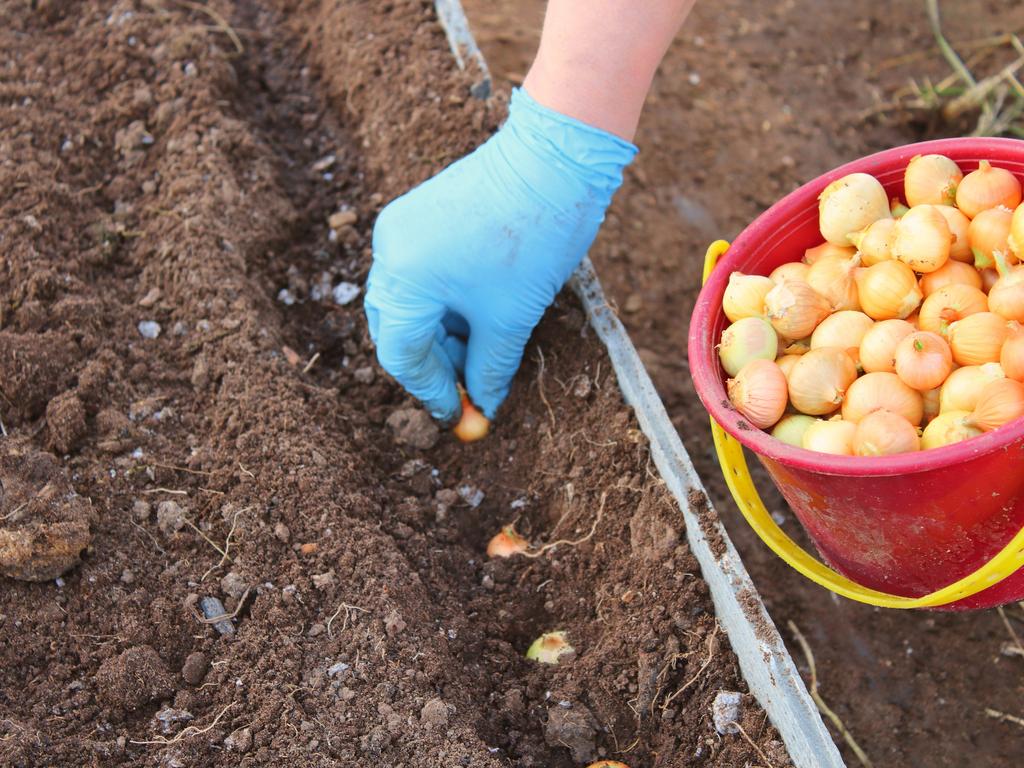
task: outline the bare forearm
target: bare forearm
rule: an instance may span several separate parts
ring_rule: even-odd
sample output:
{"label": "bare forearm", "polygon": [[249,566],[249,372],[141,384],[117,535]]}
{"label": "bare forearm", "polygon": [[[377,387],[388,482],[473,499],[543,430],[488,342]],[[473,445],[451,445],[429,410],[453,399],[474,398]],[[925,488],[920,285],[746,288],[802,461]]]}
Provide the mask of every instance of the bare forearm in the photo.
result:
{"label": "bare forearm", "polygon": [[696,0],[549,0],[539,52],[524,82],[525,91],[543,105],[629,140],[634,136],[642,107],[654,74],[671,41]]}

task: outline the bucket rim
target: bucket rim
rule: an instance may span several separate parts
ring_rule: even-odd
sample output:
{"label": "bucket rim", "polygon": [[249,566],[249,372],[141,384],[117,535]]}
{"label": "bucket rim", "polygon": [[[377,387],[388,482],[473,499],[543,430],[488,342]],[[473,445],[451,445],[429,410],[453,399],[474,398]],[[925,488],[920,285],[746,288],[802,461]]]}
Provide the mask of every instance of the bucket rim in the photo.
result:
{"label": "bucket rim", "polygon": [[1024,439],[1024,417],[995,430],[951,445],[910,453],[876,457],[840,456],[811,451],[786,444],[748,423],[730,404],[723,381],[711,329],[718,314],[730,273],[741,268],[747,251],[806,212],[829,183],[848,174],[857,172],[875,174],[906,166],[915,155],[932,153],[949,155],[957,163],[975,163],[983,159],[1016,163],[1024,172],[1024,140],[990,137],[959,137],[920,142],[894,147],[851,161],[813,179],[782,198],[754,220],[737,236],[712,272],[698,296],[691,318],[688,337],[688,354],[690,370],[698,397],[713,419],[730,435],[761,458],[770,459],[790,467],[815,473],[856,477],[913,474],[946,468],[1005,448]]}

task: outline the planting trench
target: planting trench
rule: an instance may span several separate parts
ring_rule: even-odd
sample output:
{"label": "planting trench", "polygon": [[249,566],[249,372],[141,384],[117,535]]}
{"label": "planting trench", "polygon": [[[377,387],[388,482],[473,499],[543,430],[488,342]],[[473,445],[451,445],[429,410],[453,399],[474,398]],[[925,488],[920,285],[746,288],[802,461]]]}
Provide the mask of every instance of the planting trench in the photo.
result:
{"label": "planting trench", "polygon": [[[501,121],[498,103],[471,99],[428,2],[130,2],[40,0],[0,8],[4,121],[0,126],[0,436],[0,567],[17,577],[0,579],[0,763],[17,766],[349,764],[573,767],[600,756],[623,757],[632,767],[789,764],[777,734],[748,694],[727,735],[715,732],[710,707],[719,691],[746,691],[683,533],[679,511],[652,469],[647,444],[622,400],[607,357],[574,297],[563,295],[536,333],[493,436],[469,448],[436,429],[376,366],[354,287],[365,282],[373,217],[385,201],[473,147]],[[490,562],[483,553],[488,537],[509,521],[538,546],[568,539],[539,557]],[[532,638],[554,628],[566,630],[578,653],[559,667],[541,667],[522,658]],[[229,620],[207,623],[209,597],[220,599]],[[53,579],[87,542],[80,565]]]}

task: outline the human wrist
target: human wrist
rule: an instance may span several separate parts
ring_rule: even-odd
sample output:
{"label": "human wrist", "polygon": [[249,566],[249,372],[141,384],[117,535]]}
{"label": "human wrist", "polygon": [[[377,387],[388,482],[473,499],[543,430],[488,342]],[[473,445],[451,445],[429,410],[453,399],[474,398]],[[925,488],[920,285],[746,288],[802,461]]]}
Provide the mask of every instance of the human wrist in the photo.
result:
{"label": "human wrist", "polygon": [[504,159],[533,192],[554,207],[579,211],[583,205],[602,216],[614,193],[621,185],[625,168],[637,154],[636,146],[616,135],[541,104],[524,88],[513,90],[509,111],[509,118],[502,130],[498,145]]}

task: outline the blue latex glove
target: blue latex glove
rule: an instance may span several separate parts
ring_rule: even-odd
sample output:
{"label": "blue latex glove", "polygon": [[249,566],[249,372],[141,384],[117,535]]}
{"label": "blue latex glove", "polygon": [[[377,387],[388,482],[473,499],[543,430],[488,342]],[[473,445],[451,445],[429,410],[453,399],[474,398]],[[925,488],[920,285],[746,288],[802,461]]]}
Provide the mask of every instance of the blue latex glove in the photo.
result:
{"label": "blue latex glove", "polygon": [[371,334],[381,365],[439,420],[457,419],[461,408],[455,380],[463,374],[470,399],[491,419],[505,398],[531,332],[590,247],[614,193],[622,181],[622,171],[636,154],[636,147],[618,137],[541,106],[520,88],[513,93],[507,122],[484,145],[384,208],[373,232],[374,261],[369,276],[365,305]]}

